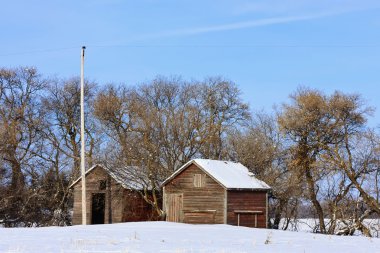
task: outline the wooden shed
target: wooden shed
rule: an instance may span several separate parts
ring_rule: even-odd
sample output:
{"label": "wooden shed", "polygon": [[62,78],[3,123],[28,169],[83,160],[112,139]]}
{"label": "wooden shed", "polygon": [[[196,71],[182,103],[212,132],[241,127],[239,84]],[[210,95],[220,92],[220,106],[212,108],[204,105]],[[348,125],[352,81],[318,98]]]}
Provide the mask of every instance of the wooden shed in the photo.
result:
{"label": "wooden shed", "polygon": [[226,224],[262,228],[267,228],[268,210],[268,192],[271,188],[265,183],[257,179],[246,167],[241,164],[228,161],[223,161],[203,159],[195,159],[190,161],[180,168],[167,179],[163,182],[163,207],[166,213],[166,220],[173,222],[180,222],[196,224]]}
{"label": "wooden shed", "polygon": [[[135,170],[138,168],[133,166],[115,169],[111,169],[98,164],[86,171],[86,194],[87,224],[100,224],[115,223],[133,221],[142,221],[153,220],[157,218],[151,206],[144,200],[139,192],[142,190],[140,185],[135,182],[131,182],[129,177],[131,170]],[[79,178],[70,185],[73,190],[74,199],[72,225],[82,224],[82,189],[81,178]]]}

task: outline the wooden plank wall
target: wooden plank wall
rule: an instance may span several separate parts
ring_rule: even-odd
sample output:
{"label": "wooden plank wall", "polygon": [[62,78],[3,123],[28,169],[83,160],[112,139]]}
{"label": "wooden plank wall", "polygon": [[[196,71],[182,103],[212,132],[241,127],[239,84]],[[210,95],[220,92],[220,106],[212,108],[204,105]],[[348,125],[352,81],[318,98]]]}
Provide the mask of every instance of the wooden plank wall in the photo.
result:
{"label": "wooden plank wall", "polygon": [[[261,211],[262,214],[257,215],[257,227],[262,228],[266,228],[267,225],[266,220],[267,222],[266,214],[267,216],[266,207],[266,200],[267,196],[265,191],[233,191],[229,190],[227,193],[227,224],[234,225],[238,225],[238,214],[234,211]],[[242,226],[255,227],[255,219],[253,214],[240,214],[240,225]]]}
{"label": "wooden plank wall", "polygon": [[[92,204],[92,197],[93,193],[105,193],[106,198],[105,205],[105,224],[109,223],[109,195],[111,194],[111,207],[112,212],[111,217],[112,218],[111,222],[113,223],[122,222],[123,215],[124,195],[124,190],[115,180],[111,179],[111,193],[107,192],[107,190],[100,190],[99,188],[101,180],[107,180],[109,177],[105,170],[100,167],[95,167],[86,177],[86,194],[87,216],[87,224],[91,224]],[[74,187],[73,193],[74,197],[73,212],[72,224],[75,225],[81,224],[82,220],[82,213],[81,190],[82,188],[80,180]]]}
{"label": "wooden plank wall", "polygon": [[154,220],[159,220],[158,214],[155,211],[152,206],[147,203],[140,194],[140,193],[133,190],[129,190],[125,189],[124,192],[123,214],[122,221],[125,222],[149,221]]}
{"label": "wooden plank wall", "polygon": [[173,193],[166,195],[166,202],[168,207],[170,207],[167,211],[167,221],[174,222],[181,222],[182,218],[183,204],[183,194]]}
{"label": "wooden plank wall", "polygon": [[[170,194],[183,194],[183,203],[182,207],[183,209],[180,215],[180,222],[197,224],[202,223],[212,223],[223,224],[224,220],[225,192],[224,188],[207,175],[200,169],[196,165],[192,164],[165,186],[164,197],[166,202],[165,204],[166,212],[170,206],[170,202],[167,197]],[[194,174],[200,174],[204,175],[204,187],[194,187]]]}

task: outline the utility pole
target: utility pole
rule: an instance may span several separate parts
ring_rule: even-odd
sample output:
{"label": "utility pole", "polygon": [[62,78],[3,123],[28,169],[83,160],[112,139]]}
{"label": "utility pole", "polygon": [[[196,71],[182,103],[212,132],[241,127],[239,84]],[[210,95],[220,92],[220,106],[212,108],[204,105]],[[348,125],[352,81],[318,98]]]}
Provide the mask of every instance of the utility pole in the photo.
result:
{"label": "utility pole", "polygon": [[85,169],[85,136],[84,107],[84,62],[85,46],[82,46],[81,55],[81,73],[80,102],[81,124],[81,132],[80,130],[81,138],[81,170],[82,192],[82,225],[86,225],[87,223],[86,197],[86,190]]}

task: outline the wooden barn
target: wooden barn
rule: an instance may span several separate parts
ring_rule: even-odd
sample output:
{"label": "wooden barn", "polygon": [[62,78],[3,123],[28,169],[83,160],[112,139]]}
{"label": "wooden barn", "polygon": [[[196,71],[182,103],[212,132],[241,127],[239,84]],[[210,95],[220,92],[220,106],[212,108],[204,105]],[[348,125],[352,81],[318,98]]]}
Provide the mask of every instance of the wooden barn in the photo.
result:
{"label": "wooden barn", "polygon": [[[142,190],[140,185],[130,181],[130,173],[137,168],[132,166],[123,168],[113,169],[108,168],[102,165],[95,165],[86,171],[86,194],[87,224],[103,224],[124,222],[133,221],[144,221],[157,219],[150,205],[146,203],[138,191]],[[73,189],[74,200],[72,225],[82,224],[82,208],[81,203],[82,189],[81,178],[79,178],[69,187]]]}
{"label": "wooden barn", "polygon": [[163,182],[163,203],[167,221],[197,224],[226,224],[251,227],[263,228],[267,228],[268,210],[268,192],[271,188],[265,183],[255,178],[253,174],[249,172],[247,168],[241,164],[228,161],[222,161],[202,159],[195,159],[188,162],[174,173],[167,179]]}

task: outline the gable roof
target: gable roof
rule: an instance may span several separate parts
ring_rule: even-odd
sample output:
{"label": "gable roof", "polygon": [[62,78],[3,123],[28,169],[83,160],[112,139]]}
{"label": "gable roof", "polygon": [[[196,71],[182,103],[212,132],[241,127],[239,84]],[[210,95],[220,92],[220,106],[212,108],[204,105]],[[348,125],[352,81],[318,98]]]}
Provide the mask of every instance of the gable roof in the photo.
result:
{"label": "gable roof", "polygon": [[[91,171],[98,167],[103,169],[117,182],[123,187],[127,189],[141,190],[149,185],[149,180],[146,180],[146,176],[143,173],[138,166],[129,166],[118,168],[114,168],[112,169],[104,165],[96,164],[86,171],[85,175],[87,176]],[[72,183],[68,188],[71,188],[80,181],[81,181],[81,177],[80,177]]]}
{"label": "gable roof", "polygon": [[241,164],[229,161],[225,161],[204,159],[193,159],[184,165],[176,171],[168,178],[163,182],[163,186],[168,183],[184,170],[192,164],[194,164],[206,173],[226,189],[247,189],[268,190],[272,188],[264,182],[256,178],[253,173],[249,172],[248,168]]}

